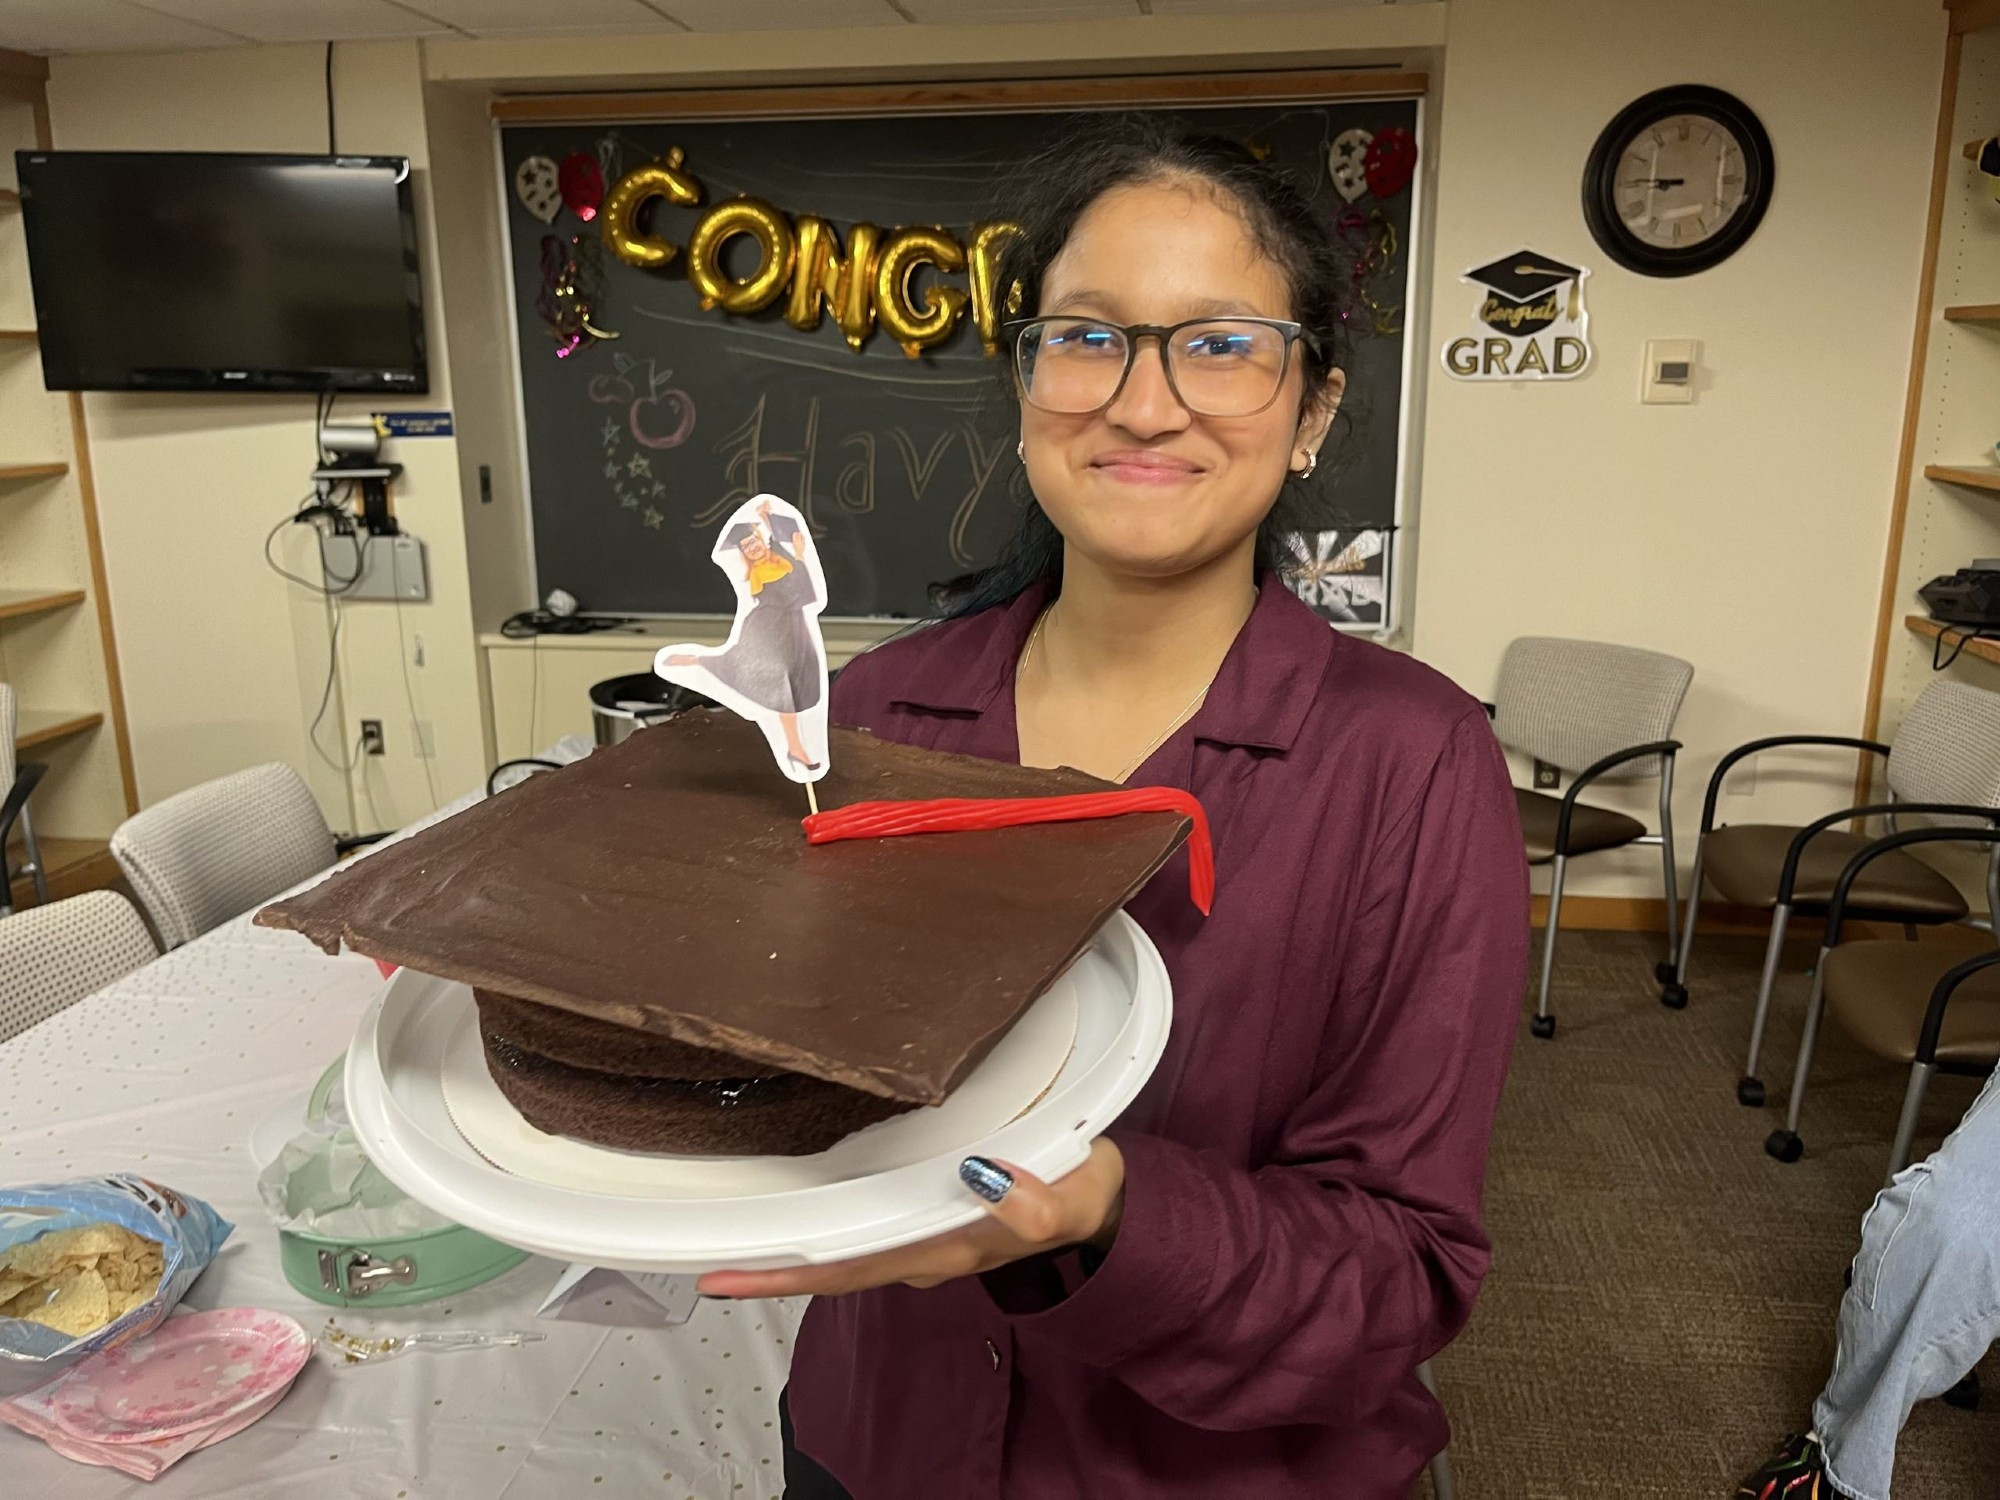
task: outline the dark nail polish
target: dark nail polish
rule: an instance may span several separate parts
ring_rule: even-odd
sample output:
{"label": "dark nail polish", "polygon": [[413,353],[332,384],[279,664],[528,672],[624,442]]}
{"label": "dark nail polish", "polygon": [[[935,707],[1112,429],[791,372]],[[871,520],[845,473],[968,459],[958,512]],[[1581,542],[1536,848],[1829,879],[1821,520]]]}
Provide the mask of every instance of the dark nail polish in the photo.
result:
{"label": "dark nail polish", "polygon": [[988,1159],[977,1156],[969,1156],[960,1163],[959,1174],[963,1182],[975,1193],[988,1202],[998,1203],[1014,1185],[1014,1177],[1003,1168]]}

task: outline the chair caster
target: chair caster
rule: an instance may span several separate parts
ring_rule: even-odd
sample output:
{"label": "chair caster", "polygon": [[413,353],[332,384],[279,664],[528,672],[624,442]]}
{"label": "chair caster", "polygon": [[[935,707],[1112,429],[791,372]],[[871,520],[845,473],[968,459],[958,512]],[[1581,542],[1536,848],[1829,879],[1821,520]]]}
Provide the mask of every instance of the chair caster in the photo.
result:
{"label": "chair caster", "polygon": [[1660,1002],[1666,1007],[1677,1010],[1684,1009],[1688,1003],[1688,992],[1685,986],[1675,983],[1670,983],[1663,986],[1660,995]]}
{"label": "chair caster", "polygon": [[1541,1039],[1551,1039],[1555,1033],[1555,1017],[1551,1015],[1539,1015],[1531,1018],[1531,1031],[1534,1036]]}
{"label": "chair caster", "polygon": [[1655,965],[1655,975],[1657,982],[1664,986],[1677,983],[1677,965],[1669,961],[1657,961]]}
{"label": "chair caster", "polygon": [[1789,1163],[1797,1162],[1803,1154],[1803,1143],[1795,1133],[1784,1129],[1773,1130],[1766,1139],[1764,1146],[1766,1153],[1778,1161]]}
{"label": "chair caster", "polygon": [[1943,1394],[1941,1399],[1947,1404],[1960,1410],[1973,1411],[1979,1409],[1981,1393],[1977,1371],[1968,1374],[1957,1384]]}
{"label": "chair caster", "polygon": [[1739,1079],[1736,1089],[1736,1094],[1739,1104],[1745,1107],[1762,1107],[1766,1099],[1764,1084],[1761,1079],[1746,1076]]}

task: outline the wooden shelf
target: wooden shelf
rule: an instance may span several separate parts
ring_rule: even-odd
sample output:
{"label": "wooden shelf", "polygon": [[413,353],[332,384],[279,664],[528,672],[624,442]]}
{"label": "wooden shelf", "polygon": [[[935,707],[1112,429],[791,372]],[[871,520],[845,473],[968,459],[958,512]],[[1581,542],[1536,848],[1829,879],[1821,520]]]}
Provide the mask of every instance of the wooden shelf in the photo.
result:
{"label": "wooden shelf", "polygon": [[[1977,323],[2000,323],[2000,304],[1971,304],[1945,307],[1943,315],[1947,321]],[[0,337],[8,336],[0,333]]]}
{"label": "wooden shelf", "polygon": [[18,206],[21,201],[19,193],[14,190],[0,188],[0,207],[13,206]]}
{"label": "wooden shelf", "polygon": [[30,615],[67,607],[83,602],[86,596],[82,589],[48,591],[13,589],[0,589],[0,620]]}
{"label": "wooden shelf", "polygon": [[2000,466],[1984,467],[1925,465],[1923,472],[1925,478],[1935,481],[1990,491],[2000,492]]}
{"label": "wooden shelf", "polygon": [[67,473],[69,468],[67,462],[51,461],[50,462],[17,464],[0,464],[0,482],[59,477]]}
{"label": "wooden shelf", "polygon": [[103,714],[95,711],[79,712],[20,709],[17,713],[15,747],[18,753],[90,730],[103,722]]}
{"label": "wooden shelf", "polygon": [[[1973,628],[1943,625],[1926,617],[1912,615],[1906,617],[1904,624],[1913,633],[1934,640],[1949,631],[1952,637],[1944,649],[1947,654],[1957,645],[1960,634]],[[1988,639],[1971,639],[1964,642],[1962,654],[2000,665],[2000,640]]]}
{"label": "wooden shelf", "polygon": [[31,328],[0,328],[0,344],[16,344],[31,345],[38,342],[38,330]]}
{"label": "wooden shelf", "polygon": [[[47,871],[52,901],[98,889],[120,888],[129,895],[129,887],[122,887],[120,872],[105,839],[77,839],[43,836],[38,841]],[[13,882],[12,895],[16,911],[35,905],[37,899],[30,879],[20,879]],[[16,864],[24,857],[18,840],[12,848]]]}

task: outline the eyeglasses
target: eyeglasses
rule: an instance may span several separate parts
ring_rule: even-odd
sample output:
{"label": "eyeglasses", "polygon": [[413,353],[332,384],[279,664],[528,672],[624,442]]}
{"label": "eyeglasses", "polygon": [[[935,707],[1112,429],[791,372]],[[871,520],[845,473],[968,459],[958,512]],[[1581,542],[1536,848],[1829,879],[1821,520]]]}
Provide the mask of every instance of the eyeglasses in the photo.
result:
{"label": "eyeglasses", "polygon": [[1056,317],[1009,321],[1002,326],[1010,341],[1019,391],[1030,405],[1052,413],[1079,415],[1099,411],[1116,399],[1132,370],[1140,340],[1150,337],[1158,342],[1169,389],[1191,414],[1218,417],[1248,416],[1264,410],[1276,399],[1288,368],[1293,344],[1303,341],[1316,350],[1317,342],[1295,321],[1242,317],[1198,318],[1167,326],[1147,324],[1119,325],[1088,318]]}

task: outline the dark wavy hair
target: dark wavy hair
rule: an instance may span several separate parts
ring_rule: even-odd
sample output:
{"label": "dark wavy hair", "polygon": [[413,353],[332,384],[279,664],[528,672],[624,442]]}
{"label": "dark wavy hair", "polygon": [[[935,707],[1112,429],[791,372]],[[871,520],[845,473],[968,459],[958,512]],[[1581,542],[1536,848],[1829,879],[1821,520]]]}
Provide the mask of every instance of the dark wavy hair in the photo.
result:
{"label": "dark wavy hair", "polygon": [[[1303,373],[1300,416],[1323,397],[1325,376],[1345,362],[1348,336],[1344,313],[1350,280],[1332,229],[1295,182],[1237,141],[1192,129],[1188,122],[1155,113],[1089,114],[1020,168],[1017,219],[1024,229],[1004,251],[997,282],[1003,289],[1018,285],[1023,316],[1039,308],[1043,279],[1086,211],[1103,195],[1122,186],[1196,180],[1236,206],[1260,251],[1280,270],[1290,291],[1291,315],[1309,335],[1296,346]],[[1061,581],[1063,537],[1026,487],[1025,472],[1017,468],[1010,482],[1021,485],[1022,521],[996,562],[935,587],[932,596],[943,618],[960,618],[1009,601],[1041,580]],[[1284,536],[1326,528],[1325,503],[1295,475],[1289,475],[1258,530],[1258,568],[1289,571],[1299,562]],[[1010,361],[1004,376],[1009,396],[1016,399]]]}

